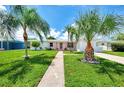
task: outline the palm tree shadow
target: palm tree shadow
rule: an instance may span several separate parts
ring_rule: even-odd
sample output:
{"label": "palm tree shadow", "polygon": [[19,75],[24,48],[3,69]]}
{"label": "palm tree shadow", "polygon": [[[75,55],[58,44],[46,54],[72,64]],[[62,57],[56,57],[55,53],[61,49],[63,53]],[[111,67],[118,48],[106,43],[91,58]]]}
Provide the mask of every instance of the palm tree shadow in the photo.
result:
{"label": "palm tree shadow", "polygon": [[37,64],[50,65],[50,64],[52,60],[55,56],[50,56],[43,54],[45,55],[42,54],[38,55],[37,55],[33,57],[26,61],[32,64]]}
{"label": "palm tree shadow", "polygon": [[25,74],[29,71],[31,71],[31,66],[30,66],[27,64],[24,65],[19,68],[18,68],[16,72],[11,74],[8,78],[13,84],[15,84],[18,78],[19,79],[23,79]]}
{"label": "palm tree shadow", "polygon": [[98,65],[93,64],[92,66],[96,68],[97,68],[96,71],[98,73],[103,74],[107,74],[112,81],[115,82],[116,80],[112,74],[116,74],[120,76],[123,75],[124,75],[124,65],[123,64],[115,63],[117,62],[112,62],[102,58],[97,58],[97,60],[101,63]]}
{"label": "palm tree shadow", "polygon": [[[16,62],[14,63],[16,64],[12,64],[11,66],[2,70],[0,70],[0,76],[2,76],[8,73],[13,70],[15,70],[23,65],[22,63],[16,63],[17,62],[15,61],[13,62],[12,63]],[[11,64],[11,63],[10,63],[10,64]]]}
{"label": "palm tree shadow", "polygon": [[14,84],[15,84],[18,78],[23,79],[25,74],[32,70],[32,65],[35,64],[33,65],[37,64],[46,65],[50,65],[52,60],[54,57],[53,55],[49,56],[46,54],[42,54],[34,56],[27,60],[16,60],[9,63],[3,63],[0,67],[1,68],[6,65],[11,65],[7,68],[2,69],[4,70],[0,70],[0,76],[5,76],[3,75],[9,74],[8,77],[8,78],[10,81],[11,82]]}

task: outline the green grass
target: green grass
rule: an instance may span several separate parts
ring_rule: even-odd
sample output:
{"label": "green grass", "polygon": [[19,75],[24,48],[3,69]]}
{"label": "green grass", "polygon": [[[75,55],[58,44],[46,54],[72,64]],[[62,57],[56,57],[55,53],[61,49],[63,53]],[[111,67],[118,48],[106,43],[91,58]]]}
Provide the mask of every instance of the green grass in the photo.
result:
{"label": "green grass", "polygon": [[20,87],[18,86],[24,87],[31,86],[29,87],[33,86],[37,86],[39,82],[43,76],[48,67],[52,61],[52,60],[55,56],[57,52],[58,51],[29,51],[30,59],[26,61],[26,59],[25,61],[23,57],[24,55],[24,50],[11,50],[9,51],[0,51],[0,86],[3,87],[3,86],[6,87]]}
{"label": "green grass", "polygon": [[82,54],[83,52],[71,51],[64,51],[64,54]]}
{"label": "green grass", "polygon": [[83,57],[80,53],[80,55],[65,55],[64,58],[65,75],[65,86],[70,87],[102,87],[119,86],[124,86],[124,65],[104,59],[100,58],[97,58],[98,61],[102,63],[100,64],[96,64],[84,63],[79,60]]}
{"label": "green grass", "polygon": [[124,57],[124,52],[119,52],[107,51],[102,52],[108,54],[119,56],[120,56]]}

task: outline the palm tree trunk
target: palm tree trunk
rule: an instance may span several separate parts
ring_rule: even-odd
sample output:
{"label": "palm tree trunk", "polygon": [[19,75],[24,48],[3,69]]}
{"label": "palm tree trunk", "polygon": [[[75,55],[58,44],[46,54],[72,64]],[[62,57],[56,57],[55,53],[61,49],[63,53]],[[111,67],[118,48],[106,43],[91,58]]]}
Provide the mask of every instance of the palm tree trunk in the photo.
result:
{"label": "palm tree trunk", "polygon": [[[70,40],[70,34],[69,36],[70,33],[68,31],[68,44],[69,47]],[[70,46],[69,48],[68,46],[68,48],[70,52]]]}
{"label": "palm tree trunk", "polygon": [[91,62],[95,61],[94,54],[94,50],[92,46],[90,41],[88,41],[87,44],[85,51],[84,57],[85,55],[85,59],[87,62]]}
{"label": "palm tree trunk", "polygon": [[27,43],[28,37],[26,30],[26,27],[24,27],[24,31],[23,35],[25,46],[25,59],[29,59],[27,46],[28,42]]}

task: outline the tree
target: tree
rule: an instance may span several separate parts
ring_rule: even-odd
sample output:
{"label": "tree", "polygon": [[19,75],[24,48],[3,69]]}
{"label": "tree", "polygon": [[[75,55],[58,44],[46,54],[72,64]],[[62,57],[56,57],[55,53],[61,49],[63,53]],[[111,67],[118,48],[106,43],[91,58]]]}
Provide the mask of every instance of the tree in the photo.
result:
{"label": "tree", "polygon": [[120,33],[112,37],[112,39],[117,40],[124,40],[124,33]]}
{"label": "tree", "polygon": [[112,14],[108,14],[104,16],[100,16],[97,10],[93,9],[95,10],[91,10],[87,12],[84,14],[80,14],[78,18],[77,18],[75,23],[76,23],[77,28],[79,32],[77,33],[79,33],[79,37],[82,36],[84,36],[85,41],[86,39],[87,45],[85,49],[85,53],[84,55],[85,59],[84,60],[91,63],[95,63],[96,62],[94,56],[94,48],[92,46],[91,42],[96,35],[104,35],[104,36],[112,34],[117,32],[121,29],[122,25],[122,17],[118,15]]}
{"label": "tree", "polygon": [[50,36],[46,39],[52,40],[55,40],[57,38],[52,37],[54,36]]}
{"label": "tree", "polygon": [[25,59],[29,59],[27,45],[28,36],[27,31],[29,28],[29,31],[33,31],[36,35],[38,35],[41,41],[42,41],[43,37],[42,39],[42,33],[45,34],[46,37],[49,32],[49,26],[47,22],[40,17],[36,10],[37,9],[32,8],[29,8],[25,6],[17,5],[16,6],[12,6],[11,8],[11,12],[12,14],[16,19],[18,23],[18,26],[21,26],[24,32],[23,35],[25,46]]}
{"label": "tree", "polygon": [[68,43],[69,41],[72,45],[73,44],[73,40],[77,41],[75,42],[77,43],[79,39],[79,34],[77,30],[74,26],[68,25],[65,27],[65,31],[63,32],[67,31],[68,33]]}
{"label": "tree", "polygon": [[[17,25],[16,24],[17,21],[16,20],[11,14],[6,12],[7,11],[0,11],[0,21],[1,19],[0,24],[0,30],[1,28],[0,32],[1,38],[6,39],[7,43],[7,49],[9,49],[9,39],[13,39],[14,41],[15,37],[15,29]],[[2,44],[1,43],[1,45],[2,45]]]}
{"label": "tree", "polygon": [[33,41],[32,44],[33,48],[34,46],[36,51],[37,49],[40,45],[40,42],[37,41]]}

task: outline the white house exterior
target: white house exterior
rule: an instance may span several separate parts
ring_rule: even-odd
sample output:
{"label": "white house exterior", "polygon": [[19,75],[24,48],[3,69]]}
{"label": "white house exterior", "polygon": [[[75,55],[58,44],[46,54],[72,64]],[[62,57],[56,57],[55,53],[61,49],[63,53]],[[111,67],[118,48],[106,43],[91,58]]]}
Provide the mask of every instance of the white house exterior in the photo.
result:
{"label": "white house exterior", "polygon": [[[101,52],[105,50],[109,50],[106,48],[105,49],[103,48],[108,46],[104,46],[104,47],[100,45],[96,44],[99,42],[99,40],[94,39],[92,42],[91,42],[95,52]],[[80,38],[77,44],[76,50],[79,51],[85,51],[85,50],[87,43],[83,38],[81,40]],[[102,41],[100,41],[100,42],[101,42]]]}
{"label": "white house exterior", "polygon": [[[74,41],[72,43],[73,43],[73,47],[69,48],[71,47],[68,47],[68,44],[71,42],[69,42],[66,40],[44,40],[41,44],[39,50],[40,48],[43,49],[48,49],[63,50],[69,50],[70,49],[78,51],[85,51],[85,50],[87,43],[83,38],[81,40],[80,38],[78,42]],[[96,40],[95,39],[91,42],[95,52],[101,52],[105,50],[111,50],[111,49],[110,45],[107,41],[104,41]],[[31,45],[31,49],[35,49],[32,47]],[[108,45],[108,43],[109,44],[109,48]]]}

